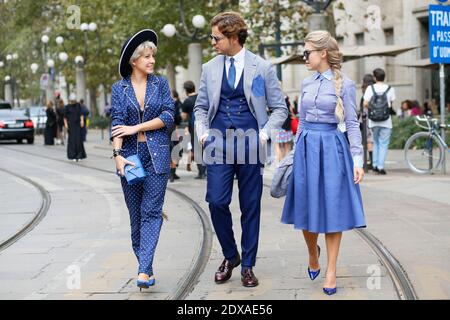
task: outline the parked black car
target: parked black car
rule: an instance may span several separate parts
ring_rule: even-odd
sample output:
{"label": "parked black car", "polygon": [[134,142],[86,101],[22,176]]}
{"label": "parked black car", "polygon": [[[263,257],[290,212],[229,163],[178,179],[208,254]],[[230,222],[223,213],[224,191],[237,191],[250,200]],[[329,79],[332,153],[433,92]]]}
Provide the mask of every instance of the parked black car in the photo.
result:
{"label": "parked black car", "polygon": [[15,140],[19,143],[22,143],[22,139],[26,139],[28,144],[34,144],[34,133],[35,135],[34,125],[31,119],[25,115],[24,110],[4,109],[5,110],[0,109],[0,140]]}
{"label": "parked black car", "polygon": [[6,109],[10,109],[8,110],[12,109],[12,107],[10,103],[2,100],[0,100],[0,110]]}

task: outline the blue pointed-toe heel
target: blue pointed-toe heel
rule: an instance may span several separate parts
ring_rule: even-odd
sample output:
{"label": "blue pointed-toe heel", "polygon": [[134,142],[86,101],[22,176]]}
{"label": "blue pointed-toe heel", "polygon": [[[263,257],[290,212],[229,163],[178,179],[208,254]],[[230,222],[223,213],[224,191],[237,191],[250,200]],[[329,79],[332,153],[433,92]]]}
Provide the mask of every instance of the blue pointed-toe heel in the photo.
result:
{"label": "blue pointed-toe heel", "polygon": [[[319,275],[320,273],[320,269],[316,270],[311,270],[308,265],[308,274],[311,280],[315,280]],[[320,247],[321,246],[317,245],[318,255],[318,259],[320,256]]]}
{"label": "blue pointed-toe heel", "polygon": [[325,294],[330,296],[336,293],[337,291],[337,287],[331,288],[327,288],[323,287],[323,291]]}
{"label": "blue pointed-toe heel", "polygon": [[139,287],[142,292],[142,289],[147,289],[151,286],[155,285],[155,278],[153,277],[146,281],[145,281],[138,279],[137,282],[137,287]]}

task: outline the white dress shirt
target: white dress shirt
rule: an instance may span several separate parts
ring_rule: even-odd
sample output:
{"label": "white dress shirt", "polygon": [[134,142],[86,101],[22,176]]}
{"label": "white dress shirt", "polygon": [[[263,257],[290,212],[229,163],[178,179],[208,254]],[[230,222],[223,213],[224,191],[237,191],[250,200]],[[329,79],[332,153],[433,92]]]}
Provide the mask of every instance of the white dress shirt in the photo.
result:
{"label": "white dress shirt", "polygon": [[227,79],[228,79],[228,74],[231,63],[229,59],[234,58],[234,64],[236,71],[236,76],[234,88],[236,88],[237,87],[241,77],[244,70],[245,62],[245,48],[243,47],[236,55],[232,56],[226,56],[225,59],[225,67]]}

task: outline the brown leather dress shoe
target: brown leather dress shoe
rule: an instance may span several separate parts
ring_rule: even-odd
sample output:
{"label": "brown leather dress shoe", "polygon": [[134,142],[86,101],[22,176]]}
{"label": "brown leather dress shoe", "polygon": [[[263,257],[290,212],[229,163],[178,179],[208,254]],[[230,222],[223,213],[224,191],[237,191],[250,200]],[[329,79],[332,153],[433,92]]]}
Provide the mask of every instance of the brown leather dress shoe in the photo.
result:
{"label": "brown leather dress shoe", "polygon": [[225,258],[215,274],[215,281],[218,285],[219,284],[223,283],[230,279],[232,272],[233,268],[234,268],[240,265],[241,259],[240,261],[240,257],[238,254],[236,262],[234,262],[234,264],[230,261],[226,259]]}
{"label": "brown leather dress shoe", "polygon": [[258,285],[259,284],[258,280],[251,269],[246,269],[241,273],[241,277],[242,285],[245,287],[254,287]]}

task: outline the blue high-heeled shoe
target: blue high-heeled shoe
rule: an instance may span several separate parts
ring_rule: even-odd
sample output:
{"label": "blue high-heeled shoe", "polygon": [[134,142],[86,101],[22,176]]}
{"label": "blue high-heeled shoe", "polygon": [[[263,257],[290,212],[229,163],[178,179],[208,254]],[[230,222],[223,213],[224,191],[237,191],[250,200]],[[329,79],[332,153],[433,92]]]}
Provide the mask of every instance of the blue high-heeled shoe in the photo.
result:
{"label": "blue high-heeled shoe", "polygon": [[323,292],[328,295],[330,296],[336,293],[337,291],[337,287],[331,288],[327,288],[323,287]]}
{"label": "blue high-heeled shoe", "polygon": [[141,291],[144,287],[144,289],[148,289],[151,286],[155,285],[155,278],[153,277],[146,281],[138,279],[137,282],[137,287],[141,288],[140,289]]}
{"label": "blue high-heeled shoe", "polygon": [[[316,270],[311,270],[308,265],[308,273],[311,280],[313,280],[317,278],[320,273],[320,269]],[[317,245],[318,255],[318,259],[320,256],[320,247],[321,246]]]}

